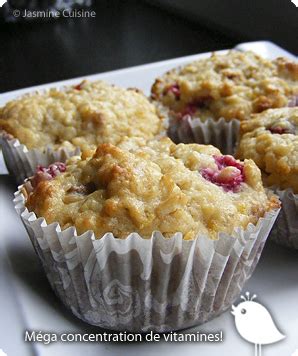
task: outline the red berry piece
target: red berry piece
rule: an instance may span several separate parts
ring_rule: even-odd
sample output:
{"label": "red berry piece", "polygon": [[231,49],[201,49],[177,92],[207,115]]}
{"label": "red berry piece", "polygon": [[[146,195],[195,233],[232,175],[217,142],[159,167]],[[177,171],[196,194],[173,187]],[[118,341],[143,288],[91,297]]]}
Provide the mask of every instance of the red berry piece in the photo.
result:
{"label": "red berry piece", "polygon": [[167,93],[172,93],[175,97],[176,100],[179,100],[180,98],[180,86],[178,84],[174,84],[170,86],[165,89],[164,94],[165,95],[169,94]]}
{"label": "red berry piece", "polygon": [[217,165],[217,170],[210,168],[206,168],[201,171],[202,176],[207,180],[217,185],[222,187],[226,192],[230,191],[235,192],[239,191],[240,185],[245,179],[243,169],[243,164],[236,160],[231,156],[228,155],[224,156],[214,156],[215,161]]}
{"label": "red berry piece", "polygon": [[288,130],[285,128],[278,126],[274,127],[269,128],[269,131],[274,134],[281,134],[288,133]]}
{"label": "red berry piece", "polygon": [[46,167],[40,166],[42,165],[37,166],[36,173],[32,180],[31,181],[33,187],[36,187],[41,181],[50,180],[54,178],[62,173],[66,171],[66,166],[64,163],[60,162],[56,162]]}

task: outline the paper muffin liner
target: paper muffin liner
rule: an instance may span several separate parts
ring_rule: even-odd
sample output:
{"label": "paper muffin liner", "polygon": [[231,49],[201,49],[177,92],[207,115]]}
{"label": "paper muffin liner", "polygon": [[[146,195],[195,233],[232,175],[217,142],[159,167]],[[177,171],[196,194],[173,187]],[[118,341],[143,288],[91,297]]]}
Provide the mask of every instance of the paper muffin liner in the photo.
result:
{"label": "paper muffin liner", "polygon": [[292,189],[281,190],[276,188],[272,188],[279,197],[282,203],[282,207],[280,213],[272,230],[269,236],[276,242],[281,245],[291,248],[298,249],[298,194],[294,194]]}
{"label": "paper muffin liner", "polygon": [[56,150],[48,147],[43,150],[35,149],[27,149],[27,147],[19,142],[19,140],[14,138],[5,132],[0,132],[0,143],[2,147],[3,157],[9,172],[15,179],[18,184],[20,184],[27,178],[35,174],[38,165],[46,166],[46,167],[55,162],[65,162],[69,158],[75,155],[80,155],[80,149],[70,150],[63,148]]}
{"label": "paper muffin liner", "polygon": [[158,332],[182,329],[206,322],[226,310],[238,298],[244,284],[251,275],[258,261],[267,237],[280,210],[271,211],[258,221],[257,225],[249,224],[246,230],[239,228],[230,235],[220,232],[218,240],[212,240],[205,236],[199,236],[194,240],[184,240],[181,233],[176,233],[170,238],[164,238],[160,232],[153,232],[150,239],[143,238],[136,233],[132,233],[125,239],[116,239],[111,232],[106,234],[100,239],[96,239],[93,232],[89,231],[77,237],[76,228],[71,227],[62,231],[58,223],[47,224],[44,218],[37,218],[33,212],[29,212],[25,206],[25,199],[20,186],[14,198],[15,208],[22,220],[37,254],[41,261],[52,288],[64,304],[79,318],[90,324],[113,330],[124,330],[134,332],[145,332],[151,330]]}
{"label": "paper muffin liner", "polygon": [[227,122],[223,117],[216,121],[209,117],[206,121],[202,121],[198,118],[193,118],[187,115],[182,118],[172,117],[170,121],[170,126],[168,132],[170,138],[177,143],[187,143],[210,144],[218,148],[224,154],[234,154],[237,141],[239,135],[240,121],[236,119]]}

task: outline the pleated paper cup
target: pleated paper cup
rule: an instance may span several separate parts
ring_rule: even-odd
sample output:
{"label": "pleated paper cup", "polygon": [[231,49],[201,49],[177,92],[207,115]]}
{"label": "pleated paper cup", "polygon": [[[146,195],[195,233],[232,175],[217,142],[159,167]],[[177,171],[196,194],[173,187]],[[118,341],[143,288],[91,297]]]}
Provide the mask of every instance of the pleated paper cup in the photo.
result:
{"label": "pleated paper cup", "polygon": [[200,118],[193,118],[188,115],[181,118],[174,116],[171,117],[168,133],[170,138],[176,143],[187,143],[210,144],[218,148],[224,154],[234,154],[235,149],[239,135],[240,121],[236,119],[227,122],[223,117],[216,121],[211,118],[201,122]]}
{"label": "pleated paper cup", "polygon": [[117,331],[145,332],[149,331],[162,332],[181,329],[204,323],[229,308],[239,296],[243,286],[254,270],[257,264],[267,237],[280,210],[269,211],[256,225],[251,224],[244,230],[238,228],[230,235],[220,232],[218,240],[212,240],[205,236],[198,235],[195,240],[184,240],[181,233],[176,233],[170,238],[164,238],[160,232],[153,232],[150,239],[143,238],[136,233],[132,233],[125,239],[117,239],[109,232],[100,239],[96,239],[92,230],[78,236],[74,226],[62,231],[58,223],[47,224],[44,218],[37,218],[33,212],[29,212],[25,206],[25,197],[22,189],[31,189],[25,185],[16,192],[14,201],[16,210],[20,216],[44,268],[50,284],[63,303],[79,318],[90,324]]}
{"label": "pleated paper cup", "polygon": [[282,204],[282,208],[270,235],[270,237],[279,244],[294,249],[298,249],[298,194],[294,194],[292,189],[281,190],[277,188],[272,188],[279,197]]}
{"label": "pleated paper cup", "polygon": [[46,167],[55,162],[64,162],[71,157],[80,154],[80,149],[70,150],[63,148],[56,150],[48,147],[43,149],[29,149],[24,145],[19,142],[19,140],[2,131],[0,134],[0,143],[2,147],[3,156],[9,173],[13,176],[17,183],[20,184],[27,178],[35,174],[37,166],[41,165]]}

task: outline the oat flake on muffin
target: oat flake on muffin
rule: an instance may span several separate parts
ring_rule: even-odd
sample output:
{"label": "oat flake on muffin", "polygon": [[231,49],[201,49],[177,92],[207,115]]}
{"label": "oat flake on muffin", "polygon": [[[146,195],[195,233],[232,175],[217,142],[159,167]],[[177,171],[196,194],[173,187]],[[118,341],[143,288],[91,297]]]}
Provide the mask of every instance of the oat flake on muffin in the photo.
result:
{"label": "oat flake on muffin", "polygon": [[[262,185],[260,172],[252,160],[238,161],[231,156],[224,156],[214,147],[194,144],[186,145],[182,144],[176,145],[168,138],[136,145],[126,143],[117,147],[110,144],[100,144],[91,158],[81,159],[77,157],[69,160],[65,172],[50,179],[48,174],[52,171],[56,173],[57,165],[44,172],[39,172],[39,178],[32,181],[33,191],[27,196],[26,207],[40,217],[44,217],[48,224],[58,221],[63,229],[74,225],[79,234],[92,229],[98,239],[108,232],[112,232],[116,238],[124,238],[134,231],[149,239],[153,231],[159,231],[167,237],[181,231],[185,239],[192,239],[199,233],[216,239],[218,232],[232,233],[235,227],[245,228],[250,223],[256,223],[266,212],[278,206],[276,197],[268,198]],[[47,174],[43,179],[43,173]]]}
{"label": "oat flake on muffin", "polygon": [[79,85],[66,87],[60,90],[56,89],[28,94],[7,103],[4,107],[0,108],[0,128],[17,139],[29,149],[36,148],[43,148],[47,146],[56,149],[63,147],[70,149],[77,147],[83,149],[95,149],[99,143],[108,143],[117,144],[124,136],[133,137],[152,138],[163,129],[163,121],[154,105],[137,89],[125,89],[100,81],[91,82],[84,81]]}
{"label": "oat flake on muffin", "polygon": [[241,123],[241,138],[239,144],[237,155],[242,159],[247,158],[253,159],[263,173],[264,183],[268,186],[276,186],[281,189],[293,188],[294,193],[298,193],[298,107],[296,108],[285,108],[268,110],[258,115],[254,115],[252,120]]}
{"label": "oat flake on muffin", "polygon": [[178,68],[171,70],[156,80],[152,88],[152,97],[166,106],[182,117],[186,115],[199,117],[203,120],[209,118],[218,119],[222,117],[229,121],[230,119],[247,120],[252,113],[258,113],[270,108],[276,108],[297,105],[298,89],[298,64],[286,58],[278,58],[272,61],[263,58],[251,52],[241,52],[232,50],[223,55],[213,53],[211,57],[195,61]]}

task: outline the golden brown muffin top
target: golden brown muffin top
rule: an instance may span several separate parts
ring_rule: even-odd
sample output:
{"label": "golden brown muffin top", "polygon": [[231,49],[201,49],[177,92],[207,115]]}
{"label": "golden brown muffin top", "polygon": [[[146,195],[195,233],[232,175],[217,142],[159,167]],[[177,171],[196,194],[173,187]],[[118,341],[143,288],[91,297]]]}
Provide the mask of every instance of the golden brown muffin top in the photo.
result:
{"label": "golden brown muffin top", "polygon": [[268,186],[276,186],[282,189],[293,188],[294,192],[298,194],[298,107],[294,108],[285,108],[268,110],[258,115],[254,115],[252,120],[241,123],[241,139],[239,145],[237,154],[241,159],[248,158],[253,159],[263,173],[264,183]]}
{"label": "golden brown muffin top", "polygon": [[100,81],[91,82],[84,81],[79,85],[66,87],[60,90],[56,89],[28,94],[7,103],[4,107],[0,108],[0,128],[12,135],[29,148],[42,148],[50,146],[56,149],[62,147],[73,149],[77,147],[83,149],[94,149],[101,143],[111,143],[116,145],[123,137],[139,137],[151,139],[163,129],[163,123],[158,114],[156,107],[137,89],[125,89]]}
{"label": "golden brown muffin top", "polygon": [[270,108],[277,108],[292,105],[297,105],[298,87],[298,64],[286,58],[278,58],[272,61],[263,58],[251,52],[241,52],[233,50],[223,55],[214,53],[210,57],[195,61],[178,68],[173,69],[156,80],[152,88],[152,97],[171,109],[178,115],[182,116],[186,115],[197,116],[204,120],[209,117],[216,119],[223,117],[227,120],[235,118],[242,121],[248,119],[252,113],[258,113]]}
{"label": "golden brown muffin top", "polygon": [[239,227],[245,228],[249,222],[254,223],[269,210],[279,205],[275,198],[268,199],[263,187],[259,170],[252,160],[237,161],[231,156],[223,156],[215,147],[193,144],[182,144],[176,145],[169,139],[165,138],[158,141],[124,143],[117,147],[110,144],[100,144],[91,158],[83,159],[77,157],[70,159],[64,173],[65,166],[53,165],[47,169],[41,168],[33,180],[34,190],[28,195],[26,205],[30,211],[35,212],[38,217],[44,217],[48,223],[59,222],[63,229],[74,225],[80,235],[88,230],[93,230],[98,239],[108,232],[112,232],[117,238],[123,238],[135,231],[145,238],[150,238],[153,231],[161,231],[167,238],[178,232],[182,232],[184,239],[193,239],[199,234],[204,234],[215,240],[219,232],[233,233],[234,228]]}

